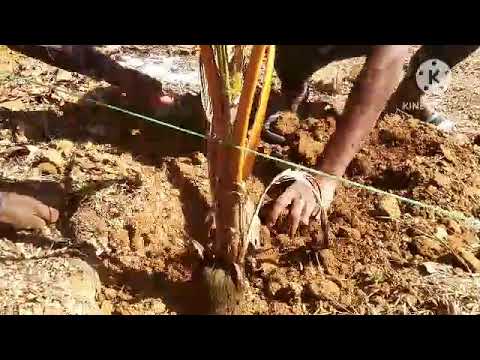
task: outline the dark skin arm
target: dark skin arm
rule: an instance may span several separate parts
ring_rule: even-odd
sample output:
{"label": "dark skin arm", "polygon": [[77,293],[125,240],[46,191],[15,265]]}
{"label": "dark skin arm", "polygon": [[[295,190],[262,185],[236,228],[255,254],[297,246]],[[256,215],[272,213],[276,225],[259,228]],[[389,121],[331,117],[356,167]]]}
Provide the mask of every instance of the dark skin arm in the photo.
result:
{"label": "dark skin arm", "polygon": [[[404,60],[408,52],[408,46],[375,46],[368,57],[364,68],[347,102],[344,113],[338,121],[336,131],[332,136],[324,151],[318,165],[319,170],[337,176],[343,176],[350,162],[361,147],[363,142],[375,125],[388,100],[399,82]],[[270,214],[270,223],[275,224],[280,214],[290,206],[290,218],[292,235],[296,232],[300,223],[308,225],[310,218],[317,208],[314,196],[310,188],[302,183],[295,182],[277,199]],[[318,181],[322,190],[323,206],[328,208],[332,202],[337,184],[335,180],[324,177],[319,177]]]}
{"label": "dark skin arm", "polygon": [[137,103],[152,109],[171,106],[173,101],[172,98],[163,94],[161,84],[152,78],[135,70],[124,67],[100,52],[94,46],[86,45],[10,45],[9,48],[22,53],[27,56],[35,58],[50,65],[72,72],[77,72],[90,77],[105,81],[122,89],[131,98]]}

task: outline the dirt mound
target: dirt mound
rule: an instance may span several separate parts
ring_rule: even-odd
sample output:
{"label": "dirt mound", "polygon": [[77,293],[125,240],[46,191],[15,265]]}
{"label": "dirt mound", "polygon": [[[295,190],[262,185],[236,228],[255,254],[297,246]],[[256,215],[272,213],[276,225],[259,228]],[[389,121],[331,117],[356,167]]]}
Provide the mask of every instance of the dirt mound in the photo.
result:
{"label": "dirt mound", "polygon": [[[332,248],[320,254],[319,264],[315,259],[300,256],[297,250],[311,241],[310,233],[317,224],[300,230],[298,235],[292,239],[287,236],[288,228],[281,223],[268,233],[272,243],[296,245],[297,251],[279,245],[274,256],[281,269],[295,267],[300,271],[286,275],[290,287],[301,286],[306,294],[316,293],[307,304],[318,307],[317,312],[327,311],[361,313],[401,313],[413,311],[426,303],[413,284],[420,278],[419,266],[424,262],[433,259],[458,267],[465,271],[475,270],[475,264],[468,264],[467,258],[478,251],[479,242],[475,234],[461,224],[397,201],[391,198],[382,198],[361,189],[340,187],[329,215],[331,232],[334,239]],[[479,195],[478,175],[479,154],[471,143],[459,145],[432,127],[412,119],[405,119],[399,116],[385,117],[371,134],[367,143],[349,167],[347,177],[357,182],[378,187],[389,192],[453,210],[462,211],[469,215],[477,215]],[[282,152],[308,166],[315,163],[319,153],[316,149],[325,146],[320,140],[327,139],[335,125],[331,120],[306,119],[301,125],[302,129],[293,136],[284,147]],[[330,287],[320,280],[326,275],[341,278],[340,295],[328,300],[320,294]],[[263,274],[265,281],[270,281],[271,274]],[[307,274],[317,273],[310,282]],[[443,229],[440,233],[446,235],[443,239],[439,237],[439,228]],[[448,235],[443,224],[448,225]],[[464,248],[470,254],[465,257]],[[268,150],[270,145],[262,144]],[[278,295],[271,300],[278,301]],[[428,311],[437,312],[430,307]]]}

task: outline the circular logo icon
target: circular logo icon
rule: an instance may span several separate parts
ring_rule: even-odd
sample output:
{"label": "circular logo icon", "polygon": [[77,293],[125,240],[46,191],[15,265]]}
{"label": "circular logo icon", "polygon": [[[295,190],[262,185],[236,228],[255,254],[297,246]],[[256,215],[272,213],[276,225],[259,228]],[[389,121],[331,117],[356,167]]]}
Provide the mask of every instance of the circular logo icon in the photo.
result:
{"label": "circular logo icon", "polygon": [[447,64],[440,60],[436,59],[429,59],[421,64],[418,69],[416,73],[416,79],[417,85],[421,90],[427,94],[432,94],[437,95],[442,93],[446,91],[451,81],[451,69]]}

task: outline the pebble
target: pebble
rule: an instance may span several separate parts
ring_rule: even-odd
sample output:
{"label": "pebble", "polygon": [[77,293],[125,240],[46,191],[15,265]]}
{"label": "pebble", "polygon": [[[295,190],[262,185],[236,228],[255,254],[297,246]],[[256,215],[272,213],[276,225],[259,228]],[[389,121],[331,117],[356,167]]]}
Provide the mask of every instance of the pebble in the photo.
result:
{"label": "pebble", "polygon": [[330,280],[324,279],[311,282],[307,285],[307,292],[315,298],[321,300],[327,300],[331,299],[338,300],[340,296],[340,289],[336,283]]}
{"label": "pebble", "polygon": [[380,213],[381,216],[387,216],[392,219],[396,219],[400,218],[401,214],[401,212],[398,203],[396,199],[390,196],[385,195],[380,198],[378,205],[378,209]]}

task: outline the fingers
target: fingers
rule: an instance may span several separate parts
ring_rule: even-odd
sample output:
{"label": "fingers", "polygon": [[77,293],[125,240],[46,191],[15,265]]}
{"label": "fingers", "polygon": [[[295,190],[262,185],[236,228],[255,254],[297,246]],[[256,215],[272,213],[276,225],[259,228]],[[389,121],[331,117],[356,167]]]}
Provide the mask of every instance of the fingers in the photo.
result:
{"label": "fingers", "polygon": [[296,194],[294,190],[290,187],[276,200],[270,214],[270,224],[272,225],[276,223],[280,215],[292,202],[295,197]]}
{"label": "fingers", "polygon": [[293,201],[292,207],[290,212],[291,232],[292,237],[296,232],[298,228],[300,222],[301,216],[305,206],[305,201],[301,198],[295,198]]}
{"label": "fingers", "polygon": [[46,225],[46,222],[41,218],[37,216],[33,215],[27,215],[21,221],[11,224],[17,229],[32,229],[39,230],[43,229]]}
{"label": "fingers", "polygon": [[[54,223],[58,220],[59,214],[58,210],[55,209],[44,204],[39,201],[35,200],[33,200],[33,206],[35,215],[36,215],[40,218],[50,223]],[[45,221],[44,224],[45,226]]]}
{"label": "fingers", "polygon": [[307,226],[309,224],[310,218],[312,215],[312,214],[317,206],[316,203],[309,201],[311,202],[306,202],[301,216],[301,220],[300,220],[302,224]]}

